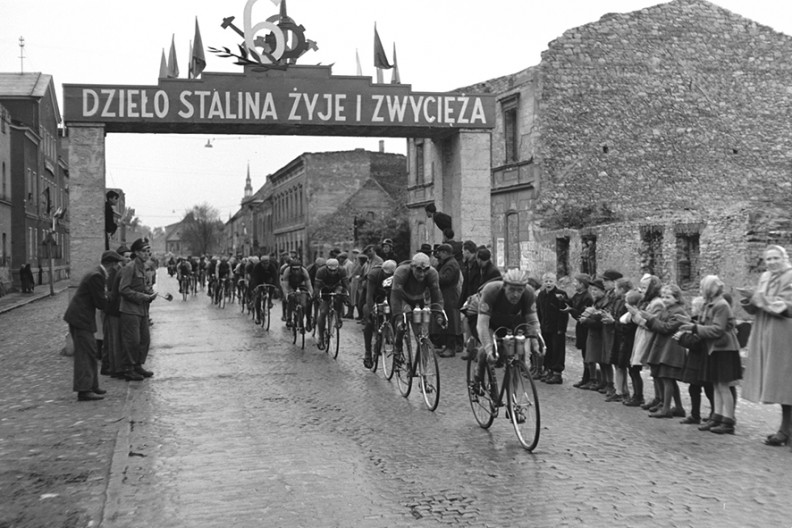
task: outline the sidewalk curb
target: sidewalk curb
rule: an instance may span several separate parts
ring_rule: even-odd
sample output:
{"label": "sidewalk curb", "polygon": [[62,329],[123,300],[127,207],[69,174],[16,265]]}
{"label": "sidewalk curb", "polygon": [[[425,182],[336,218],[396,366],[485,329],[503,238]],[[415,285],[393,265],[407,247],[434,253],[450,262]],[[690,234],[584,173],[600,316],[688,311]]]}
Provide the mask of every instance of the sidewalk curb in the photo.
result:
{"label": "sidewalk curb", "polygon": [[54,293],[33,294],[32,296],[21,298],[9,305],[0,307],[0,315],[34,302],[44,299],[56,296],[69,289],[68,283],[63,285],[58,285],[54,287]]}
{"label": "sidewalk curb", "polygon": [[117,520],[119,510],[118,503],[121,489],[125,476],[127,463],[129,459],[131,430],[133,426],[132,413],[134,401],[133,387],[127,381],[125,400],[121,415],[113,449],[113,455],[107,473],[107,485],[105,489],[104,500],[102,506],[99,526],[112,526],[113,522]]}

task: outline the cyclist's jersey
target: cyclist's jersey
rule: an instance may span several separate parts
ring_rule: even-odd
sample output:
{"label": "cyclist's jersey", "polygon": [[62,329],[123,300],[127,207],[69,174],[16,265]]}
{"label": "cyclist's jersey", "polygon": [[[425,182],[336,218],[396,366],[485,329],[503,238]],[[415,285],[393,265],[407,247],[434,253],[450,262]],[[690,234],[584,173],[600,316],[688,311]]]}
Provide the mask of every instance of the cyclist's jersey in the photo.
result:
{"label": "cyclist's jersey", "polygon": [[526,335],[535,335],[539,334],[539,323],[535,307],[536,294],[531,286],[527,286],[517,304],[510,303],[506,297],[504,290],[504,283],[500,281],[493,281],[485,285],[482,289],[478,312],[481,315],[490,315],[490,329],[495,329],[501,326],[513,327],[521,323],[528,323]]}
{"label": "cyclist's jersey", "polygon": [[230,273],[230,264],[226,261],[220,261],[217,265],[217,274],[220,279],[227,277]]}
{"label": "cyclist's jersey", "polygon": [[408,262],[399,266],[394,273],[390,298],[393,316],[402,314],[404,303],[413,306],[423,306],[425,302],[425,293],[428,290],[432,309],[443,309],[443,299],[439,284],[438,271],[430,267],[425,273],[422,281],[417,280],[412,272],[412,265]]}
{"label": "cyclist's jersey", "polygon": [[369,271],[367,277],[368,285],[366,289],[366,301],[369,308],[373,308],[373,303],[379,303],[383,302],[389,298],[392,289],[393,275],[387,275],[381,267],[377,266]]}
{"label": "cyclist's jersey", "polygon": [[254,265],[250,274],[250,286],[254,288],[259,285],[264,284],[278,285],[278,272],[276,266],[276,264],[271,261],[265,263],[261,261]]}
{"label": "cyclist's jersey", "polygon": [[217,265],[217,261],[213,259],[211,260],[210,260],[207,267],[207,271],[209,275],[209,276],[213,277],[215,274],[216,267]]}
{"label": "cyclist's jersey", "polygon": [[192,272],[192,267],[189,261],[185,260],[178,264],[178,272],[182,275],[190,275]]}
{"label": "cyclist's jersey", "polygon": [[316,273],[315,289],[322,294],[339,291],[339,289],[344,292],[348,291],[348,282],[346,270],[340,267],[334,271],[330,270],[327,266],[322,266]]}
{"label": "cyclist's jersey", "polygon": [[301,267],[299,272],[292,272],[291,265],[285,269],[281,278],[281,282],[284,289],[288,292],[296,291],[301,288],[306,290],[313,295],[313,288],[308,273],[304,267]]}

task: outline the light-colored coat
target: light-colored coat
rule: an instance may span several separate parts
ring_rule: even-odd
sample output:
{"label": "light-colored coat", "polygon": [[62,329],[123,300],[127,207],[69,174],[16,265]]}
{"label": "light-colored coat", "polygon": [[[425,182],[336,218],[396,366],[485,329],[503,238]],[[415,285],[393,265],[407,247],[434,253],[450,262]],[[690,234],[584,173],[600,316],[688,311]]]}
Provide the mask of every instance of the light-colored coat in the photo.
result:
{"label": "light-colored coat", "polygon": [[748,346],[749,350],[744,378],[744,389],[741,394],[747,399],[756,402],[792,405],[792,268],[775,277],[769,272],[765,272],[760,278],[757,288],[750,300],[740,301],[747,312],[755,315]]}

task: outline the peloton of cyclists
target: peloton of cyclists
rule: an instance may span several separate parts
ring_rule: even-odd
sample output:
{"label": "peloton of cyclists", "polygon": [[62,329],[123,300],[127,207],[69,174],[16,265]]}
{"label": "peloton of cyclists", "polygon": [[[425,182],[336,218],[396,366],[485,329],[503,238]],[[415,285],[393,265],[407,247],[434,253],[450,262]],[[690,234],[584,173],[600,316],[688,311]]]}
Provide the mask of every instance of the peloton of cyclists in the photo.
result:
{"label": "peloton of cyclists", "polygon": [[[340,266],[339,261],[335,258],[331,258],[326,261],[325,265],[318,269],[315,279],[314,302],[318,303],[318,311],[317,326],[319,338],[318,347],[321,351],[325,347],[324,338],[325,324],[329,307],[330,297],[326,294],[333,293],[340,293],[348,295],[349,289],[349,284],[346,270]],[[338,314],[338,323],[341,324],[341,317],[344,312],[344,301],[343,297],[335,297],[335,307]]]}

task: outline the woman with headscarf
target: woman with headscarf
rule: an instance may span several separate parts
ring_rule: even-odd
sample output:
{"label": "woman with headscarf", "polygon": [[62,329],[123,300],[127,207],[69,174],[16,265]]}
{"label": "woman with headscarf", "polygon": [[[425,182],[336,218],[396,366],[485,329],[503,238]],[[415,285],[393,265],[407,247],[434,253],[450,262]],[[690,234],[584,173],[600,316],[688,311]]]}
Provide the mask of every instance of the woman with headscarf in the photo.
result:
{"label": "woman with headscarf", "polygon": [[708,354],[708,378],[712,381],[714,388],[714,413],[708,422],[698,428],[720,434],[734,434],[735,422],[735,404],[731,386],[742,378],[742,368],[739,352],[739,344],[734,330],[735,320],[730,303],[724,297],[724,284],[716,275],[708,275],[701,280],[700,288],[705,304],[699,323],[686,323],[679,328],[682,331],[689,331],[700,338],[706,343]]}
{"label": "woman with headscarf", "polygon": [[777,403],[781,405],[782,417],[780,430],[764,439],[767,445],[777,446],[791,444],[792,431],[792,350],[792,269],[787,252],[783,247],[772,245],[765,249],[764,260],[767,271],[762,274],[755,290],[737,290],[745,297],[740,301],[743,308],[755,317],[748,345],[749,350],[747,358],[743,396],[750,401],[766,403]]}

